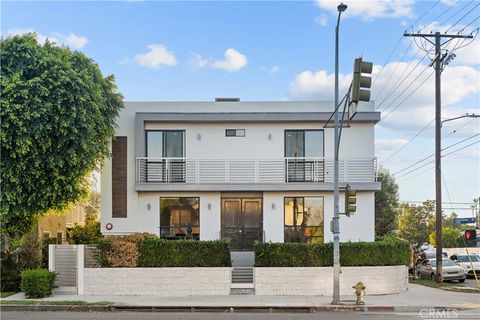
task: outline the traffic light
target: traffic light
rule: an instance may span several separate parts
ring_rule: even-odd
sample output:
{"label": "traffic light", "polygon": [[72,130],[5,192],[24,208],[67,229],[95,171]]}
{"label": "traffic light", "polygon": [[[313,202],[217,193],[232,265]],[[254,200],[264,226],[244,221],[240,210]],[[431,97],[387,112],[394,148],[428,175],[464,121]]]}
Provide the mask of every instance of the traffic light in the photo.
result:
{"label": "traffic light", "polygon": [[345,213],[348,217],[351,214],[356,212],[356,191],[351,189],[350,185],[347,184],[345,190]]}
{"label": "traffic light", "polygon": [[368,90],[371,86],[372,78],[368,76],[364,76],[361,74],[371,74],[373,69],[373,63],[364,61],[362,57],[358,57],[360,58],[355,59],[354,66],[351,94],[351,101],[349,107],[349,114],[350,120],[356,113],[358,101],[370,101],[370,90]]}
{"label": "traffic light", "polygon": [[476,230],[474,229],[468,229],[470,230],[465,230],[464,235],[466,241],[472,240],[476,240]]}

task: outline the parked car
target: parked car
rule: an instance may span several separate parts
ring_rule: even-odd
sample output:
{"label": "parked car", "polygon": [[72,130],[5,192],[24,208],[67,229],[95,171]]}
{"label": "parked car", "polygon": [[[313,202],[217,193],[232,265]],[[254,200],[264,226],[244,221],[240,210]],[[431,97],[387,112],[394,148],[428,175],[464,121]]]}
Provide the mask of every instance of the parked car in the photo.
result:
{"label": "parked car", "polygon": [[[458,280],[462,284],[466,278],[466,274],[463,268],[454,263],[451,259],[443,259],[442,262],[442,268],[443,280],[446,281]],[[435,280],[435,275],[436,263],[435,259],[425,259],[417,266],[416,271],[416,277],[422,279],[420,278],[425,278]]]}
{"label": "parked car", "polygon": [[[475,254],[470,254],[471,264],[468,255],[464,254],[455,255],[457,254],[451,256],[451,259],[464,269],[464,270],[467,274],[467,277],[474,277],[474,270],[478,277],[480,277],[480,256],[479,256]],[[473,268],[472,270],[472,266],[473,264]]]}

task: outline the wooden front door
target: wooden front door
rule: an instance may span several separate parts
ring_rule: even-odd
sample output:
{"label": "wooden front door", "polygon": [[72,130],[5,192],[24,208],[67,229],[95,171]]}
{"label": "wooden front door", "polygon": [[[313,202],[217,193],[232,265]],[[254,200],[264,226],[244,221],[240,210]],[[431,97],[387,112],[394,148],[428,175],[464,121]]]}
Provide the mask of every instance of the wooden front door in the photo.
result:
{"label": "wooden front door", "polygon": [[262,198],[236,198],[222,198],[222,210],[221,214],[222,230],[222,237],[231,239],[231,249],[237,251],[253,251],[254,241],[259,240],[261,241],[263,237],[262,212]]}

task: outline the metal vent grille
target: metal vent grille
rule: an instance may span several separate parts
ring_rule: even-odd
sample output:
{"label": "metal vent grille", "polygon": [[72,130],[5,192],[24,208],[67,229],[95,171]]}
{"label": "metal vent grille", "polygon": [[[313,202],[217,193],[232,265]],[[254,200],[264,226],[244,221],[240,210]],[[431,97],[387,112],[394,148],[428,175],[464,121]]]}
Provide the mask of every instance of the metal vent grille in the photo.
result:
{"label": "metal vent grille", "polygon": [[240,98],[225,98],[221,97],[219,98],[215,98],[215,102],[239,102],[240,100]]}

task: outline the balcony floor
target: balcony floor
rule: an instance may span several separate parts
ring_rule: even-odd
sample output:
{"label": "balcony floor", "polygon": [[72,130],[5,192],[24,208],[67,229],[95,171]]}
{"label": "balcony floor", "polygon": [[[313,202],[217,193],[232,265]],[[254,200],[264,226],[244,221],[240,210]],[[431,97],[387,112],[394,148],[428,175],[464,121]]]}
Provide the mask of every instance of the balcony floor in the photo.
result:
{"label": "balcony floor", "polygon": [[[279,183],[275,184],[259,183],[247,183],[237,184],[229,183],[207,184],[172,183],[136,183],[136,191],[202,191],[333,191],[333,183],[318,182],[320,183]],[[379,191],[381,187],[381,182],[350,182],[349,184],[353,190],[362,191]],[[339,183],[340,188],[344,188],[346,184],[344,183]]]}

